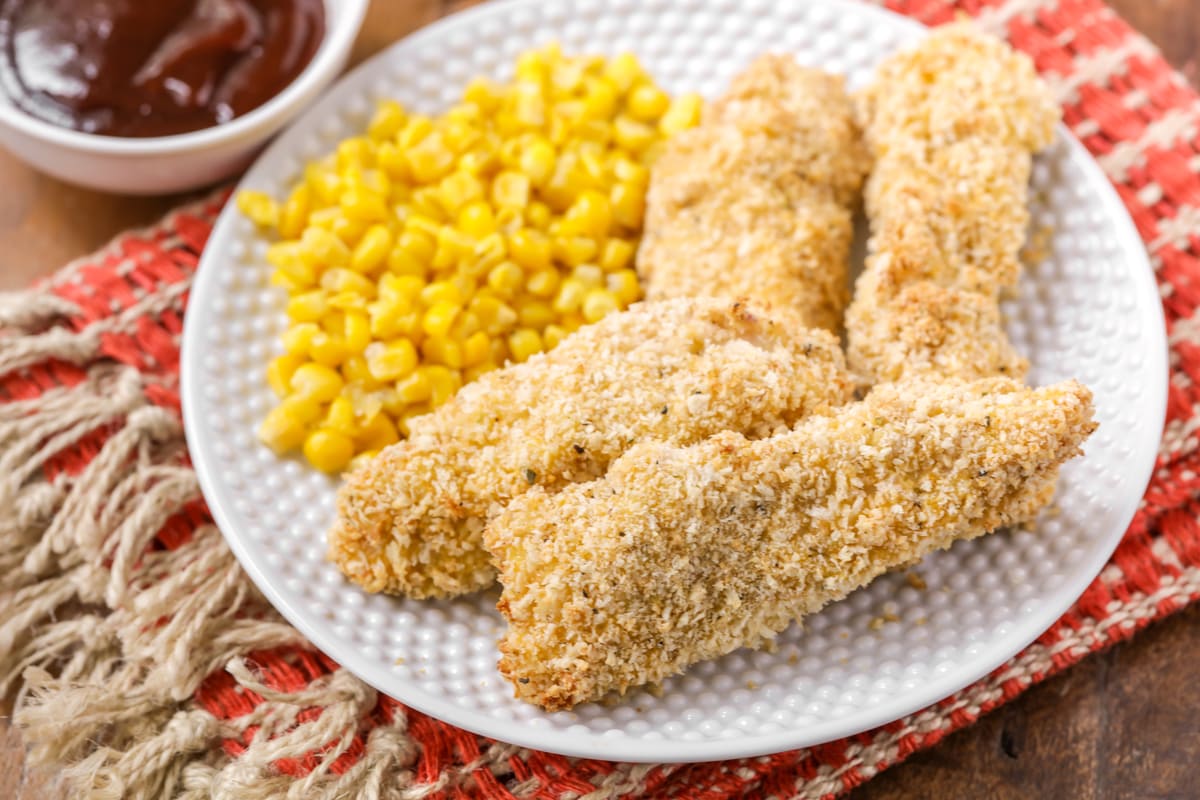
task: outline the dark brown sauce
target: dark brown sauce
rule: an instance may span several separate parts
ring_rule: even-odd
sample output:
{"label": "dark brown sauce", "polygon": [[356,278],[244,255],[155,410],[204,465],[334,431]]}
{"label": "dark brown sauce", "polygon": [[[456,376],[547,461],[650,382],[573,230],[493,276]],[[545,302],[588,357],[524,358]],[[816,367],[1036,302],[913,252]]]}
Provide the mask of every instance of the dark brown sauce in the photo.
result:
{"label": "dark brown sauce", "polygon": [[177,134],[221,124],[258,107],[283,90],[303,71],[317,50],[324,34],[325,20],[323,0],[0,0],[0,82],[15,104],[30,115],[57,125],[90,133],[126,137],[147,137]]}

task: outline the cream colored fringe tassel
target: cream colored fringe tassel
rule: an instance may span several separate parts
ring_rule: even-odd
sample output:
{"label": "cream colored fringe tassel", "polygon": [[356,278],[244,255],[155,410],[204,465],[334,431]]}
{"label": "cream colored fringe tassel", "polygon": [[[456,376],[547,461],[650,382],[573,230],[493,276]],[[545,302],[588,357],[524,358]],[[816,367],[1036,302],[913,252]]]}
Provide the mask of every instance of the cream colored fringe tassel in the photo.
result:
{"label": "cream colored fringe tassel", "polygon": [[[365,755],[342,776],[329,771],[377,703],[376,692],[343,670],[321,678],[299,693],[277,692],[263,685],[242,657],[255,650],[307,643],[260,597],[213,526],[198,529],[190,542],[172,551],[147,549],[165,521],[200,496],[195,476],[185,461],[184,437],[177,416],[146,401],[142,376],[134,369],[98,359],[100,332],[122,325],[117,317],[77,333],[51,324],[72,306],[49,292],[33,291],[0,296],[0,374],[54,357],[86,367],[87,379],[77,387],[54,389],[36,400],[0,403],[0,691],[18,691],[14,718],[29,745],[32,762],[62,767],[72,795],[91,798],[366,798],[416,799],[467,781],[478,768],[504,775],[517,748],[496,743],[475,763],[444,771],[433,783],[417,783],[411,770],[419,750],[403,719],[369,732]],[[217,718],[191,700],[205,676],[222,669],[265,700],[250,714],[228,722]],[[101,428],[111,432],[99,453],[79,475],[44,480],[41,465]],[[282,757],[296,757],[332,743],[315,770],[302,780],[280,775],[271,765]],[[244,755],[232,760],[219,745],[222,738],[241,739],[250,726],[261,726]],[[154,306],[179,305],[181,288],[148,296],[132,318]],[[312,707],[324,708],[317,720],[298,722],[299,712]]]}

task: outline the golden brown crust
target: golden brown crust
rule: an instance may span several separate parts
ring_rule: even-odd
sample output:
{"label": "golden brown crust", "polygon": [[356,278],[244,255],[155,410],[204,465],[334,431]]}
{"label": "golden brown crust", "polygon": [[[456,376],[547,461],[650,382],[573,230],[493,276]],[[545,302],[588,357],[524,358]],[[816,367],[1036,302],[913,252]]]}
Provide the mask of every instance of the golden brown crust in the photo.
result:
{"label": "golden brown crust", "polygon": [[637,257],[648,299],[688,296],[748,297],[771,307],[796,312],[805,325],[838,330],[847,299],[846,266],[852,235],[852,214],[868,164],[841,77],[799,67],[789,56],[769,55],[757,59],[706,112],[702,124],[673,138],[651,172],[644,237]]}
{"label": "golden brown crust", "polygon": [[867,265],[856,286],[855,298],[847,312],[848,361],[865,384],[919,375],[970,378],[994,374],[1021,378],[1027,368],[1002,331],[997,303],[999,290],[1015,285],[1020,270],[1019,255],[1028,224],[1027,189],[1032,153],[1050,143],[1059,110],[1027,57],[964,23],[939,28],[914,48],[886,59],[872,84],[856,98],[860,122],[876,163],[864,194],[871,227]]}
{"label": "golden brown crust", "polygon": [[685,445],[726,429],[757,438],[782,430],[821,407],[848,401],[852,388],[837,341],[827,332],[784,324],[742,303],[717,299],[682,299],[639,305],[580,330],[549,353],[482,376],[436,412],[413,421],[411,438],[392,446],[347,479],[339,494],[337,520],[329,535],[330,557],[350,579],[368,589],[418,597],[449,596],[487,587],[495,576],[480,535],[486,520],[510,500],[536,486],[553,489],[602,475],[612,460],[646,437]]}
{"label": "golden brown crust", "polygon": [[501,645],[500,667],[520,698],[555,711],[675,674],[697,661],[766,642],[795,619],[815,611],[884,573],[961,539],[982,535],[1030,514],[1045,501],[1060,464],[1075,455],[1093,428],[1090,392],[1073,381],[1033,391],[1007,379],[880,386],[865,401],[809,417],[790,432],[754,442],[727,432],[687,448],[645,441],[615,461],[604,478],[551,494],[538,489],[519,498],[490,523],[484,535],[497,560],[504,589],[499,607],[511,625]]}

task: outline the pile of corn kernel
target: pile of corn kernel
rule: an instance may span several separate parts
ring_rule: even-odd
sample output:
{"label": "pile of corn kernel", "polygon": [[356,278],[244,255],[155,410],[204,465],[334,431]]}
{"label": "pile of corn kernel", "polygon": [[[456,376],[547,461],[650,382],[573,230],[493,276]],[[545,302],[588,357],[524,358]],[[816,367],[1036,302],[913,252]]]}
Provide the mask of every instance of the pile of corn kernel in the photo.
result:
{"label": "pile of corn kernel", "polygon": [[308,166],[304,177],[281,205],[261,192],[241,191],[236,204],[248,218],[279,236],[268,251],[273,283],[289,291],[283,354],[270,362],[266,379],[281,400],[263,422],[258,436],[280,454],[300,448],[311,465],[335,473],[407,435],[407,421],[446,402],[463,384],[488,371],[550,349],[570,333],[640,299],[633,259],[642,225],[648,170],[667,137],[697,123],[702,101],[693,94],[670,99],[632,57],[566,57],[553,45],[518,58],[513,82],[501,86],[480,77],[467,86],[460,102],[436,119],[409,113],[396,102],[381,103],[365,134],[342,141],[333,154]]}

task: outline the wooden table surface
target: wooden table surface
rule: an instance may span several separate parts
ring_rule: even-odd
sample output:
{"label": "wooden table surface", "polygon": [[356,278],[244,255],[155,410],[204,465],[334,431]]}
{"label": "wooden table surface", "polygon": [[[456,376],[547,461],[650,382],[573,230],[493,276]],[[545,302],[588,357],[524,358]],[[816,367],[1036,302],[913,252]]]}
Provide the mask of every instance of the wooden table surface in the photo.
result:
{"label": "wooden table surface", "polygon": [[[1092,657],[906,763],[888,771],[851,793],[852,800],[899,800],[909,798],[1200,798],[1194,767],[1200,764],[1200,682],[1195,679],[1195,664],[1200,661],[1200,607],[1194,607],[1143,632],[1130,643]],[[6,261],[0,269],[0,289],[20,288],[71,259],[95,249],[124,228],[151,223],[183,197],[143,199],[108,196],[67,186],[35,172],[0,150],[0,250]],[[1113,5],[1164,50],[1168,59],[1196,83],[1200,17],[1200,0],[1114,0]],[[358,60],[408,32],[469,4],[472,0],[374,0],[355,53]],[[64,796],[52,770],[25,768],[20,737],[0,718],[0,799],[29,800]]]}

